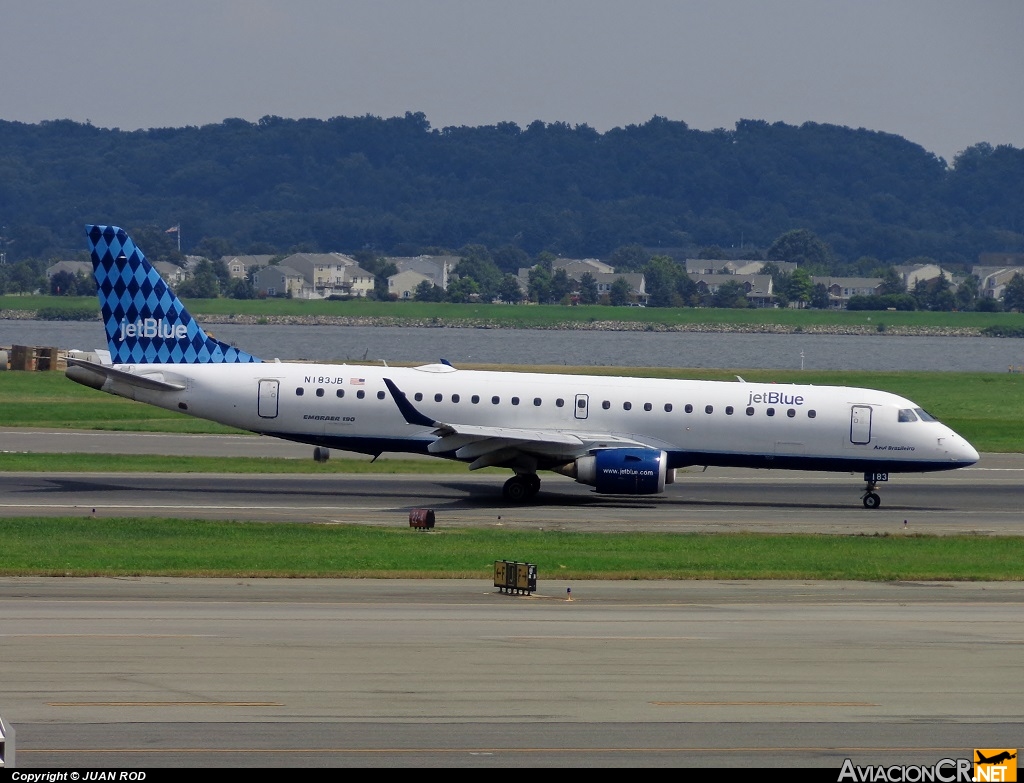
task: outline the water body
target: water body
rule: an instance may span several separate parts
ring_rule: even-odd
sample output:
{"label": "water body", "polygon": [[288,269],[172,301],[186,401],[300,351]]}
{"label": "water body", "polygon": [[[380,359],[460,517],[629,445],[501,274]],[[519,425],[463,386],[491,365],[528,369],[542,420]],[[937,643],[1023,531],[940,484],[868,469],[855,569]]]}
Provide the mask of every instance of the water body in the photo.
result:
{"label": "water body", "polygon": [[[247,325],[211,325],[209,331],[219,338],[264,359],[364,362],[435,362],[443,358],[455,363],[494,363],[628,367],[714,368],[735,369],[897,370],[999,372],[1024,365],[1024,338],[951,337],[875,335],[866,336],[673,332],[626,332],[459,328]],[[18,344],[87,350],[105,346],[100,322],[64,322],[0,320],[0,347]]]}

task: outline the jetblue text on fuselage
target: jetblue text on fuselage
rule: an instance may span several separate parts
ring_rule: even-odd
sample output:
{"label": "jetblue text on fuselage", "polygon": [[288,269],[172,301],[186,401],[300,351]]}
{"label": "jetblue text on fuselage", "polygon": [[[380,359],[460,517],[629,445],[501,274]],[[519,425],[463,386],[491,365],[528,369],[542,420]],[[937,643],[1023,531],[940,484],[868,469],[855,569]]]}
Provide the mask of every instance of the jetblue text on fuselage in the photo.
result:
{"label": "jetblue text on fuselage", "polygon": [[804,405],[804,397],[800,395],[794,395],[779,391],[770,391],[766,392],[749,392],[748,404],[760,403],[761,404]]}
{"label": "jetblue text on fuselage", "polygon": [[187,337],[187,326],[183,324],[170,324],[166,320],[151,318],[143,318],[131,324],[122,319],[117,340],[122,341],[130,337],[158,338],[169,339],[182,339]]}

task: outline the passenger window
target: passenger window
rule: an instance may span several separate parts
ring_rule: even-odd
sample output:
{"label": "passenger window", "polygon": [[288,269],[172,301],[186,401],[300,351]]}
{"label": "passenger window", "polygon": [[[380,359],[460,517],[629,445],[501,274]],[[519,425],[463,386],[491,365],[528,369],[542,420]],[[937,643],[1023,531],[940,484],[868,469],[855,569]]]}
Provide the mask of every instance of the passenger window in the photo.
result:
{"label": "passenger window", "polygon": [[898,413],[898,422],[912,422],[917,421],[917,417],[913,410],[909,409],[900,409]]}
{"label": "passenger window", "polygon": [[673,407],[671,403],[665,403],[664,408],[665,412],[672,412]]}
{"label": "passenger window", "polygon": [[317,388],[316,392],[316,396],[319,397],[323,397],[325,393],[324,389],[322,388]]}
{"label": "passenger window", "polygon": [[514,406],[518,406],[520,401],[521,400],[517,397],[512,397],[511,400],[511,404]]}
{"label": "passenger window", "polygon": [[380,400],[384,400],[386,397],[386,392],[382,391],[378,391],[377,394],[377,398]]}
{"label": "passenger window", "polygon": [[772,417],[775,415],[775,409],[773,408],[768,408],[766,411],[767,416]]}
{"label": "passenger window", "polygon": [[557,398],[556,401],[556,407],[560,407],[558,408],[564,407],[564,400],[561,398]]}
{"label": "passenger window", "polygon": [[539,407],[541,406],[542,402],[541,398],[534,398],[533,402],[534,406]]}
{"label": "passenger window", "polygon": [[442,402],[443,398],[443,394],[438,393],[434,395],[434,401],[437,402]]}
{"label": "passenger window", "polygon": [[652,410],[652,406],[653,407],[651,403],[645,403],[644,406],[644,410],[648,412]]}
{"label": "passenger window", "polygon": [[423,399],[423,395],[421,392],[417,392],[414,396],[415,401],[422,401]]}
{"label": "passenger window", "polygon": [[[602,408],[606,410],[610,409],[610,401],[606,400],[602,402]],[[583,407],[582,405],[579,407]]]}
{"label": "passenger window", "polygon": [[693,412],[693,408],[692,404],[686,404],[684,409],[687,414],[688,412],[688,414]]}
{"label": "passenger window", "polygon": [[458,394],[453,394],[451,399],[453,403],[459,403],[460,401],[460,395]]}
{"label": "passenger window", "polygon": [[750,416],[754,416],[755,411],[753,407],[747,407],[745,411],[746,415]]}
{"label": "passenger window", "polygon": [[361,399],[365,398],[365,391],[363,390],[358,390],[357,393],[357,399]]}
{"label": "passenger window", "polygon": [[296,396],[303,396],[304,392],[304,388],[300,387],[297,387],[295,391]]}
{"label": "passenger window", "polygon": [[491,400],[492,404],[496,405],[500,403],[500,397],[498,396],[492,396]]}
{"label": "passenger window", "polygon": [[816,411],[812,409],[808,411],[808,418],[815,418],[816,416]]}
{"label": "passenger window", "polygon": [[726,415],[733,415],[734,411],[734,410],[733,406],[727,406],[725,410]]}
{"label": "passenger window", "polygon": [[337,389],[336,392],[336,396],[339,398],[343,398],[345,393],[344,389]]}
{"label": "passenger window", "polygon": [[705,406],[705,413],[708,414],[712,414],[713,412],[713,407],[712,405],[709,405]]}
{"label": "passenger window", "polygon": [[471,403],[474,404],[478,404],[480,401],[480,397],[477,395],[473,395],[471,398]]}
{"label": "passenger window", "polygon": [[787,411],[787,415],[790,419],[791,418],[795,417],[796,413],[795,409],[788,409]]}
{"label": "passenger window", "polygon": [[628,401],[623,403],[623,409],[627,411],[631,410],[631,402],[628,402]]}

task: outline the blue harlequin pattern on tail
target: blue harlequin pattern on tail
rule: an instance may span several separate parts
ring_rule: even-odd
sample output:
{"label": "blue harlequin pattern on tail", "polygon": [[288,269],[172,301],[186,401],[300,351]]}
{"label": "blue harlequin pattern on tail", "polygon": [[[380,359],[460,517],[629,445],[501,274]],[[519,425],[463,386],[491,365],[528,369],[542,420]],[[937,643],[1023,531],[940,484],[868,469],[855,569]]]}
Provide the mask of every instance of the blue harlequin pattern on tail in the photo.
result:
{"label": "blue harlequin pattern on tail", "polygon": [[114,226],[86,226],[100,305],[112,362],[118,364],[164,363],[176,364],[261,362],[257,358],[208,336],[187,311],[184,306],[124,230]]}

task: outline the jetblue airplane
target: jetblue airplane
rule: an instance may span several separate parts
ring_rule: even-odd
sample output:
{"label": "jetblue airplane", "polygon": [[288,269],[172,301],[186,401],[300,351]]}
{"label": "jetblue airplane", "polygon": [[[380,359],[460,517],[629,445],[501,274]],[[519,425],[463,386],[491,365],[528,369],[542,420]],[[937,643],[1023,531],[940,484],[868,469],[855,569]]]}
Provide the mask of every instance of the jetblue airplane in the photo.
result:
{"label": "jetblue airplane", "polygon": [[470,470],[493,466],[513,470],[502,491],[508,501],[523,501],[538,494],[542,469],[569,476],[608,495],[660,494],[675,478],[675,470],[694,465],[864,473],[863,506],[879,507],[878,485],[894,473],[950,470],[974,464],[980,456],[968,442],[911,401],[890,393],[860,388],[682,380],[460,370],[444,362],[410,368],[264,361],[206,335],[129,236],[119,227],[92,225],[86,229],[109,348],[94,360],[69,357],[68,378],[112,394],[257,433],[315,446],[314,458],[325,459],[332,448],[378,456],[385,452],[426,454],[467,463]]}

